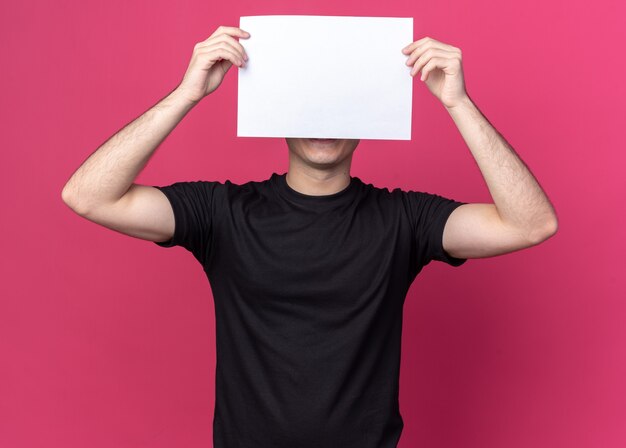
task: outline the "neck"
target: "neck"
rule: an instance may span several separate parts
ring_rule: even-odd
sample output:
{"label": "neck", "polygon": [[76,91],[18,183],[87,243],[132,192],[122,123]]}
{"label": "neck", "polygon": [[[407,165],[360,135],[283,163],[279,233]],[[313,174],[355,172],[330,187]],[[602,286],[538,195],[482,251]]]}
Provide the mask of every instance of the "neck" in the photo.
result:
{"label": "neck", "polygon": [[310,195],[328,195],[336,193],[348,187],[350,183],[350,164],[341,164],[335,167],[324,169],[317,169],[313,167],[290,163],[286,178],[287,184],[293,189],[303,194]]}

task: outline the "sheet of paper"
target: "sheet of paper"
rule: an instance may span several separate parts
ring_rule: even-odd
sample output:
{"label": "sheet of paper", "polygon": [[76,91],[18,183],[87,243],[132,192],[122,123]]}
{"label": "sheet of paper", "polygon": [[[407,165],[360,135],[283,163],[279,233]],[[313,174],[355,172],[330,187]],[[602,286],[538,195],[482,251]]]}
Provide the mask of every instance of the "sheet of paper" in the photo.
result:
{"label": "sheet of paper", "polygon": [[249,58],[247,66],[238,69],[237,137],[295,137],[411,140],[412,91],[413,79],[406,64],[407,56],[400,50],[413,41],[413,18],[330,16],[309,16],[275,15],[271,16],[248,16],[240,18],[240,28],[250,33],[249,39],[239,39]]}

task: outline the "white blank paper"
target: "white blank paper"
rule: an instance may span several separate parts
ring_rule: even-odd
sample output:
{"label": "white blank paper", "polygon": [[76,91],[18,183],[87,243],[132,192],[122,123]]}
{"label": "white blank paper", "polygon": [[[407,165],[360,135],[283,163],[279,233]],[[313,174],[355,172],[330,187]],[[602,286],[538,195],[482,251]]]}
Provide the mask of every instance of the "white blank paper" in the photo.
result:
{"label": "white blank paper", "polygon": [[244,137],[292,137],[411,140],[412,85],[411,68],[406,65],[407,56],[400,50],[413,41],[413,18],[329,16],[279,16],[249,16],[240,18],[240,28],[250,33],[249,39],[239,39],[249,58],[245,67],[238,69],[238,90],[237,135]]}

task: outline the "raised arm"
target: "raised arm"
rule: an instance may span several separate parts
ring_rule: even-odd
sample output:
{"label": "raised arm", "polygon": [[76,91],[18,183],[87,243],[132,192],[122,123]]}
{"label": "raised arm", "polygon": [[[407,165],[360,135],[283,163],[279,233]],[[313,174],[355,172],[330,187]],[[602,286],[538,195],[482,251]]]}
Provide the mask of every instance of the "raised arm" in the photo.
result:
{"label": "raised arm", "polygon": [[473,103],[465,89],[460,49],[427,37],[407,45],[402,51],[409,56],[405,64],[412,66],[411,76],[421,72],[420,78],[446,108],[474,157],[495,203],[489,204],[476,203],[460,205],[450,214],[445,225],[442,240],[444,250],[452,256],[462,258],[479,258],[499,255],[539,244],[554,235],[558,228],[557,216],[547,196],[529,169],[512,148]]}
{"label": "raised arm", "polygon": [[169,201],[161,191],[153,187],[133,183],[161,143],[186,115],[200,100],[214,91],[221,83],[226,73],[232,65],[243,66],[247,57],[243,47],[235,38],[248,38],[249,34],[238,28],[220,26],[210,37],[195,46],[189,65],[181,83],[168,95],[147,111],[111,137],[86,159],[70,178],[62,190],[62,199],[73,211],[91,221],[122,233],[151,241],[165,241],[174,234],[174,215]]}

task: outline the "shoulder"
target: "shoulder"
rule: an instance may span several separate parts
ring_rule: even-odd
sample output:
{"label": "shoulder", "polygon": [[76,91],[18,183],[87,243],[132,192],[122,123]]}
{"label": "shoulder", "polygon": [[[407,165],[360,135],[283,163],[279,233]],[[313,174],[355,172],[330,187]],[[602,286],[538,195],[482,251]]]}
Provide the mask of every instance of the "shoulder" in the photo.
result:
{"label": "shoulder", "polygon": [[202,180],[182,181],[176,182],[168,186],[168,187],[172,186],[189,189],[203,190],[217,194],[223,194],[227,195],[240,194],[259,192],[269,189],[269,184],[268,180],[234,181],[229,178],[222,180]]}
{"label": "shoulder", "polygon": [[377,186],[372,183],[363,181],[357,178],[362,188],[364,194],[379,201],[389,202],[406,208],[410,203],[414,203],[429,195],[429,193],[407,189],[401,187],[383,186]]}
{"label": "shoulder", "polygon": [[386,199],[399,198],[405,191],[400,188],[396,187],[382,186],[374,185],[373,183],[364,181],[358,177],[353,177],[360,186],[362,191],[367,194]]}
{"label": "shoulder", "polygon": [[262,194],[271,189],[271,183],[269,179],[253,180],[242,181],[232,180],[229,178],[220,183],[221,185],[217,188],[220,188],[226,193],[230,195],[245,195]]}
{"label": "shoulder", "polygon": [[454,199],[447,196],[426,191],[397,187],[379,187],[369,183],[363,183],[363,187],[374,201],[390,209],[396,210],[403,215],[408,217],[411,221],[420,220],[431,220],[440,215],[447,215],[455,208],[466,203]]}
{"label": "shoulder", "polygon": [[213,200],[223,206],[247,206],[260,201],[264,202],[271,196],[273,189],[270,179],[246,180],[240,180],[230,177],[220,181],[204,181],[205,187],[212,189]]}

